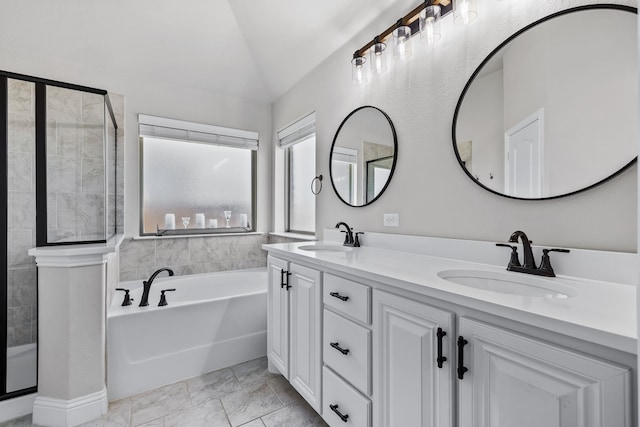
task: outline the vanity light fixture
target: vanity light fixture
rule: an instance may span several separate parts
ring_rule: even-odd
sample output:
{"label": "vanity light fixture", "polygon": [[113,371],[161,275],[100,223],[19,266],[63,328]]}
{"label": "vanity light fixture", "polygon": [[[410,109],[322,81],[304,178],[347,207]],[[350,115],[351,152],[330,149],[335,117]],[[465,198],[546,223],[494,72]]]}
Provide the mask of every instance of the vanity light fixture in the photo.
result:
{"label": "vanity light fixture", "polygon": [[383,54],[387,46],[386,43],[380,41],[379,36],[376,36],[370,49],[369,52],[371,68],[371,72],[374,74],[380,74],[386,71],[387,67],[387,55]]}
{"label": "vanity light fixture", "polygon": [[433,44],[441,38],[440,19],[441,13],[441,9],[439,5],[430,5],[428,0],[425,2],[426,6],[419,14],[419,25],[421,42],[428,44]]}
{"label": "vanity light fixture", "polygon": [[364,55],[369,54],[372,75],[384,73],[387,68],[388,53],[384,53],[392,37],[393,39],[393,55],[399,60],[405,60],[411,56],[411,36],[419,32],[425,31],[421,37],[427,43],[436,42],[440,37],[440,18],[453,10],[452,0],[422,0],[420,4],[391,26],[375,37],[368,43],[355,52],[352,59],[353,66],[352,70],[353,81],[357,83],[366,83],[367,77],[363,66],[366,61]]}
{"label": "vanity light fixture", "polygon": [[470,23],[476,19],[478,15],[477,4],[477,0],[453,0],[453,20],[454,24],[459,25],[466,25]]}
{"label": "vanity light fixture", "polygon": [[411,27],[403,22],[402,18],[397,21],[396,28],[393,32],[394,52],[394,56],[403,61],[407,59],[411,56]]}
{"label": "vanity light fixture", "polygon": [[366,62],[366,58],[360,54],[359,50],[354,52],[352,61],[352,79],[354,83],[358,84],[362,84],[366,83],[366,70],[364,65]]}

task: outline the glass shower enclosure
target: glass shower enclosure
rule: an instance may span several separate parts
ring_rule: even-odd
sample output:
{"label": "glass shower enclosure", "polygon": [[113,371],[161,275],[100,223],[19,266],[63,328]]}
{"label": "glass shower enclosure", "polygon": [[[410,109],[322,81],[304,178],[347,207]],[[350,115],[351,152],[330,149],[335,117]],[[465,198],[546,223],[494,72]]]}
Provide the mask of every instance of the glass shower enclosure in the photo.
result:
{"label": "glass shower enclosure", "polygon": [[0,71],[0,193],[4,203],[0,215],[0,265],[4,278],[0,285],[0,357],[0,401],[35,392],[37,388],[38,295],[36,264],[27,251],[36,246],[66,245],[105,242],[116,233],[116,133],[117,126],[107,91]]}

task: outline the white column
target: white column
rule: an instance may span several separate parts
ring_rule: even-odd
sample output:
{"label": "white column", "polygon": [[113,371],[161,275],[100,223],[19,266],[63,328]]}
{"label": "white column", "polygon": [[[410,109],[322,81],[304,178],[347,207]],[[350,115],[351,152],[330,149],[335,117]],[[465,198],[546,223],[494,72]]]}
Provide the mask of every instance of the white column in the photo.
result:
{"label": "white column", "polygon": [[108,402],[106,387],[105,351],[106,347],[105,318],[106,256],[114,249],[104,245],[84,245],[80,246],[61,246],[30,249],[29,254],[36,257],[38,273],[38,390],[33,409],[33,422],[38,425],[56,427],[70,427],[98,418],[107,412]]}

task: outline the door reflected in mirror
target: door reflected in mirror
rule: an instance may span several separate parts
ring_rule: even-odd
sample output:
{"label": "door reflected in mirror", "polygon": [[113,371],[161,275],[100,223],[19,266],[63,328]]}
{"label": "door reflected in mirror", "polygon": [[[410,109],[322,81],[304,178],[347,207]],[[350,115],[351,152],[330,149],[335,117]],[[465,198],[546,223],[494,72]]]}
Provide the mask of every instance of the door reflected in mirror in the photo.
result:
{"label": "door reflected in mirror", "polygon": [[459,100],[454,119],[453,133],[454,149],[462,167],[475,182],[487,190],[509,197],[525,199],[540,199],[560,197],[590,188],[616,175],[634,162],[637,154],[638,126],[637,83],[637,16],[633,8],[615,5],[595,5],[571,9],[543,19],[516,33],[491,53],[472,75]]}
{"label": "door reflected in mirror", "polygon": [[397,157],[397,139],[395,129],[391,120],[385,113],[376,107],[364,106],[353,111],[345,118],[335,135],[331,151],[330,168],[331,179],[335,192],[344,203],[356,207],[368,205],[377,199],[383,193],[392,177]]}

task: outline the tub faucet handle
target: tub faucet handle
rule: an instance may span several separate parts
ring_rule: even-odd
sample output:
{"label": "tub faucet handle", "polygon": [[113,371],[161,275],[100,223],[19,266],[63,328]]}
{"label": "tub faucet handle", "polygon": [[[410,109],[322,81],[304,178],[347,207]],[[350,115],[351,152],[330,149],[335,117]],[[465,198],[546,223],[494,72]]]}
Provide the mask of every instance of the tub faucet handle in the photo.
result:
{"label": "tub faucet handle", "polygon": [[165,292],[172,291],[176,291],[175,287],[170,289],[165,289],[161,290],[161,295],[160,300],[158,306],[164,306],[168,305],[165,294]]}
{"label": "tub faucet handle", "polygon": [[132,305],[133,298],[130,298],[129,289],[119,288],[114,289],[117,291],[124,291],[125,293],[123,301],[121,305],[123,306],[127,306]]}

